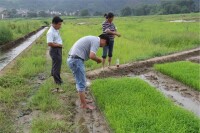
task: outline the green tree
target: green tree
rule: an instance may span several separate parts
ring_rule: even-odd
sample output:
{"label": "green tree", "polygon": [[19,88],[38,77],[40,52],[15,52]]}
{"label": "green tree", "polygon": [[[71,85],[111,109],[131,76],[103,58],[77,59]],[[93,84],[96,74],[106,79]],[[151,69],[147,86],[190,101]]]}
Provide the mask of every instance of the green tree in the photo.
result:
{"label": "green tree", "polygon": [[85,10],[82,10],[80,14],[82,16],[90,16],[89,12],[86,8]]}
{"label": "green tree", "polygon": [[103,16],[103,13],[101,12],[97,11],[92,15],[95,16]]}
{"label": "green tree", "polygon": [[131,16],[132,14],[132,9],[129,7],[125,7],[125,8],[121,10],[121,16]]}
{"label": "green tree", "polygon": [[38,16],[36,12],[31,12],[33,11],[27,13],[29,14],[27,16],[31,18],[37,17]]}

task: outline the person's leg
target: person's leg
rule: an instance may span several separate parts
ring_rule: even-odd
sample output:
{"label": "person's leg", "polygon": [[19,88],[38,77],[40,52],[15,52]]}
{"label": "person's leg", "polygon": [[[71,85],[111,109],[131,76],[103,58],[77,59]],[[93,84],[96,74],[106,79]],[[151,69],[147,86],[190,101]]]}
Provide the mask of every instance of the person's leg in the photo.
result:
{"label": "person's leg", "polygon": [[56,84],[61,85],[62,81],[61,77],[60,76],[61,67],[62,61],[62,49],[56,49],[52,55],[53,64],[52,69],[52,73],[54,80]]}
{"label": "person's leg", "polygon": [[79,95],[81,103],[81,108],[86,109],[87,108],[93,110],[95,109],[95,107],[91,105],[87,104],[87,102],[85,96],[85,92],[79,92]]}
{"label": "person's leg", "polygon": [[85,97],[86,81],[85,73],[85,69],[83,61],[82,61],[78,59],[68,59],[68,61],[67,61],[69,66],[73,73],[74,77],[76,81],[76,86],[80,100],[81,104],[81,108],[88,108],[92,110],[96,108],[95,107],[87,104],[87,101]]}
{"label": "person's leg", "polygon": [[114,46],[114,41],[110,41],[109,44],[108,56],[109,56],[108,60],[109,66],[110,67],[112,59],[113,48]]}
{"label": "person's leg", "polygon": [[106,45],[104,48],[103,46],[103,52],[102,59],[102,63],[103,69],[105,67],[105,63],[108,51],[108,47]]}
{"label": "person's leg", "polygon": [[58,56],[59,60],[58,67],[59,65],[58,70],[57,76],[58,74],[59,81],[62,85],[63,82],[61,76],[60,77],[62,63],[62,48],[60,48],[58,49],[59,57]]}
{"label": "person's leg", "polygon": [[50,56],[52,60],[52,64],[51,71],[51,76],[53,76],[53,64],[54,64],[53,60],[54,52],[52,48],[50,48],[49,53]]}

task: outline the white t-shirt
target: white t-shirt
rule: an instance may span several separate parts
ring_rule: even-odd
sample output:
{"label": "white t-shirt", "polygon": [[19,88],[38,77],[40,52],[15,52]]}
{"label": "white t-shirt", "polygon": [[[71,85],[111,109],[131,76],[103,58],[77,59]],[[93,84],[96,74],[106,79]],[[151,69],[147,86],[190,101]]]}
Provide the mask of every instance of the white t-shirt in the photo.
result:
{"label": "white t-shirt", "polygon": [[62,46],[63,43],[60,35],[58,30],[57,30],[52,26],[51,26],[47,33],[47,43],[54,43],[61,44]]}

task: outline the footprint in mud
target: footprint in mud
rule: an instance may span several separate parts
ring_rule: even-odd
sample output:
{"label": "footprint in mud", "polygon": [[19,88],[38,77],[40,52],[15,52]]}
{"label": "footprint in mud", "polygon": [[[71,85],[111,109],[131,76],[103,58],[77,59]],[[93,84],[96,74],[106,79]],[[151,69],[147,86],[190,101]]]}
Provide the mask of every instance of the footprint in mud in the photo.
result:
{"label": "footprint in mud", "polygon": [[89,131],[87,127],[85,122],[86,122],[84,118],[82,117],[81,117],[78,122],[78,126],[79,125],[77,133],[89,133]]}
{"label": "footprint in mud", "polygon": [[186,97],[190,97],[188,98],[192,97],[192,94],[190,92],[186,91],[187,92],[182,92],[181,94]]}
{"label": "footprint in mud", "polygon": [[20,112],[18,118],[21,117],[26,116],[24,115],[28,115],[32,113],[32,109],[26,109],[28,110],[24,110]]}

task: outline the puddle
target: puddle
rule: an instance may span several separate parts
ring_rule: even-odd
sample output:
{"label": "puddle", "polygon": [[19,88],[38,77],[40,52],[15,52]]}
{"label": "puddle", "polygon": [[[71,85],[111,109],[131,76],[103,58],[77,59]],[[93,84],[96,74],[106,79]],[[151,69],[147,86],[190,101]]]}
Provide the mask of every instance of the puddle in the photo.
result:
{"label": "puddle", "polygon": [[82,23],[77,23],[77,25],[86,25],[88,23],[84,22],[80,22]]}
{"label": "puddle", "polygon": [[34,35],[29,38],[25,41],[21,43],[21,44],[16,47],[11,49],[4,53],[2,51],[0,54],[0,71],[5,67],[20,54],[24,50],[28,47],[36,40],[46,31],[47,27],[43,29],[38,32]]}
{"label": "puddle", "polygon": [[89,131],[86,125],[85,124],[85,119],[82,117],[81,117],[78,122],[79,127],[78,128],[77,133],[89,133]]}
{"label": "puddle", "polygon": [[178,23],[184,22],[185,23],[198,22],[195,20],[174,20],[169,22],[173,22]]}
{"label": "puddle", "polygon": [[25,115],[24,115],[16,119],[17,121],[17,125],[18,125],[16,129],[16,133],[21,133],[19,132],[28,133],[30,132],[31,123],[33,119],[33,118],[38,117],[40,116],[38,115],[42,112],[38,111],[34,111],[29,114]]}
{"label": "puddle", "polygon": [[[32,97],[38,90],[40,86],[45,80],[46,78],[47,80],[47,76],[43,73],[39,73],[41,74],[38,74],[32,82],[34,82],[35,86],[33,86],[33,88],[27,98],[28,98],[28,100],[20,102],[19,104],[20,110],[17,111],[18,116],[17,117],[15,122],[16,128],[16,132],[19,133],[23,132],[24,133],[29,133],[30,131],[31,126],[32,122],[33,119],[39,117],[39,114],[41,114],[41,111],[39,110],[33,110],[29,108],[27,109],[26,110],[27,106],[27,101],[29,101]],[[51,118],[59,119],[63,118],[63,116],[56,114],[55,114],[51,116],[53,117]]]}
{"label": "puddle", "polygon": [[[152,71],[142,75],[139,75],[139,77],[147,82],[151,85],[156,88],[160,91],[166,96],[172,99],[176,104],[181,106],[190,111],[194,113],[198,116],[200,117],[200,105],[199,92],[196,91],[178,82],[173,80],[166,76],[156,72],[155,72]],[[132,75],[132,77],[135,77],[135,75]],[[131,75],[132,74],[129,74],[129,78]]]}

